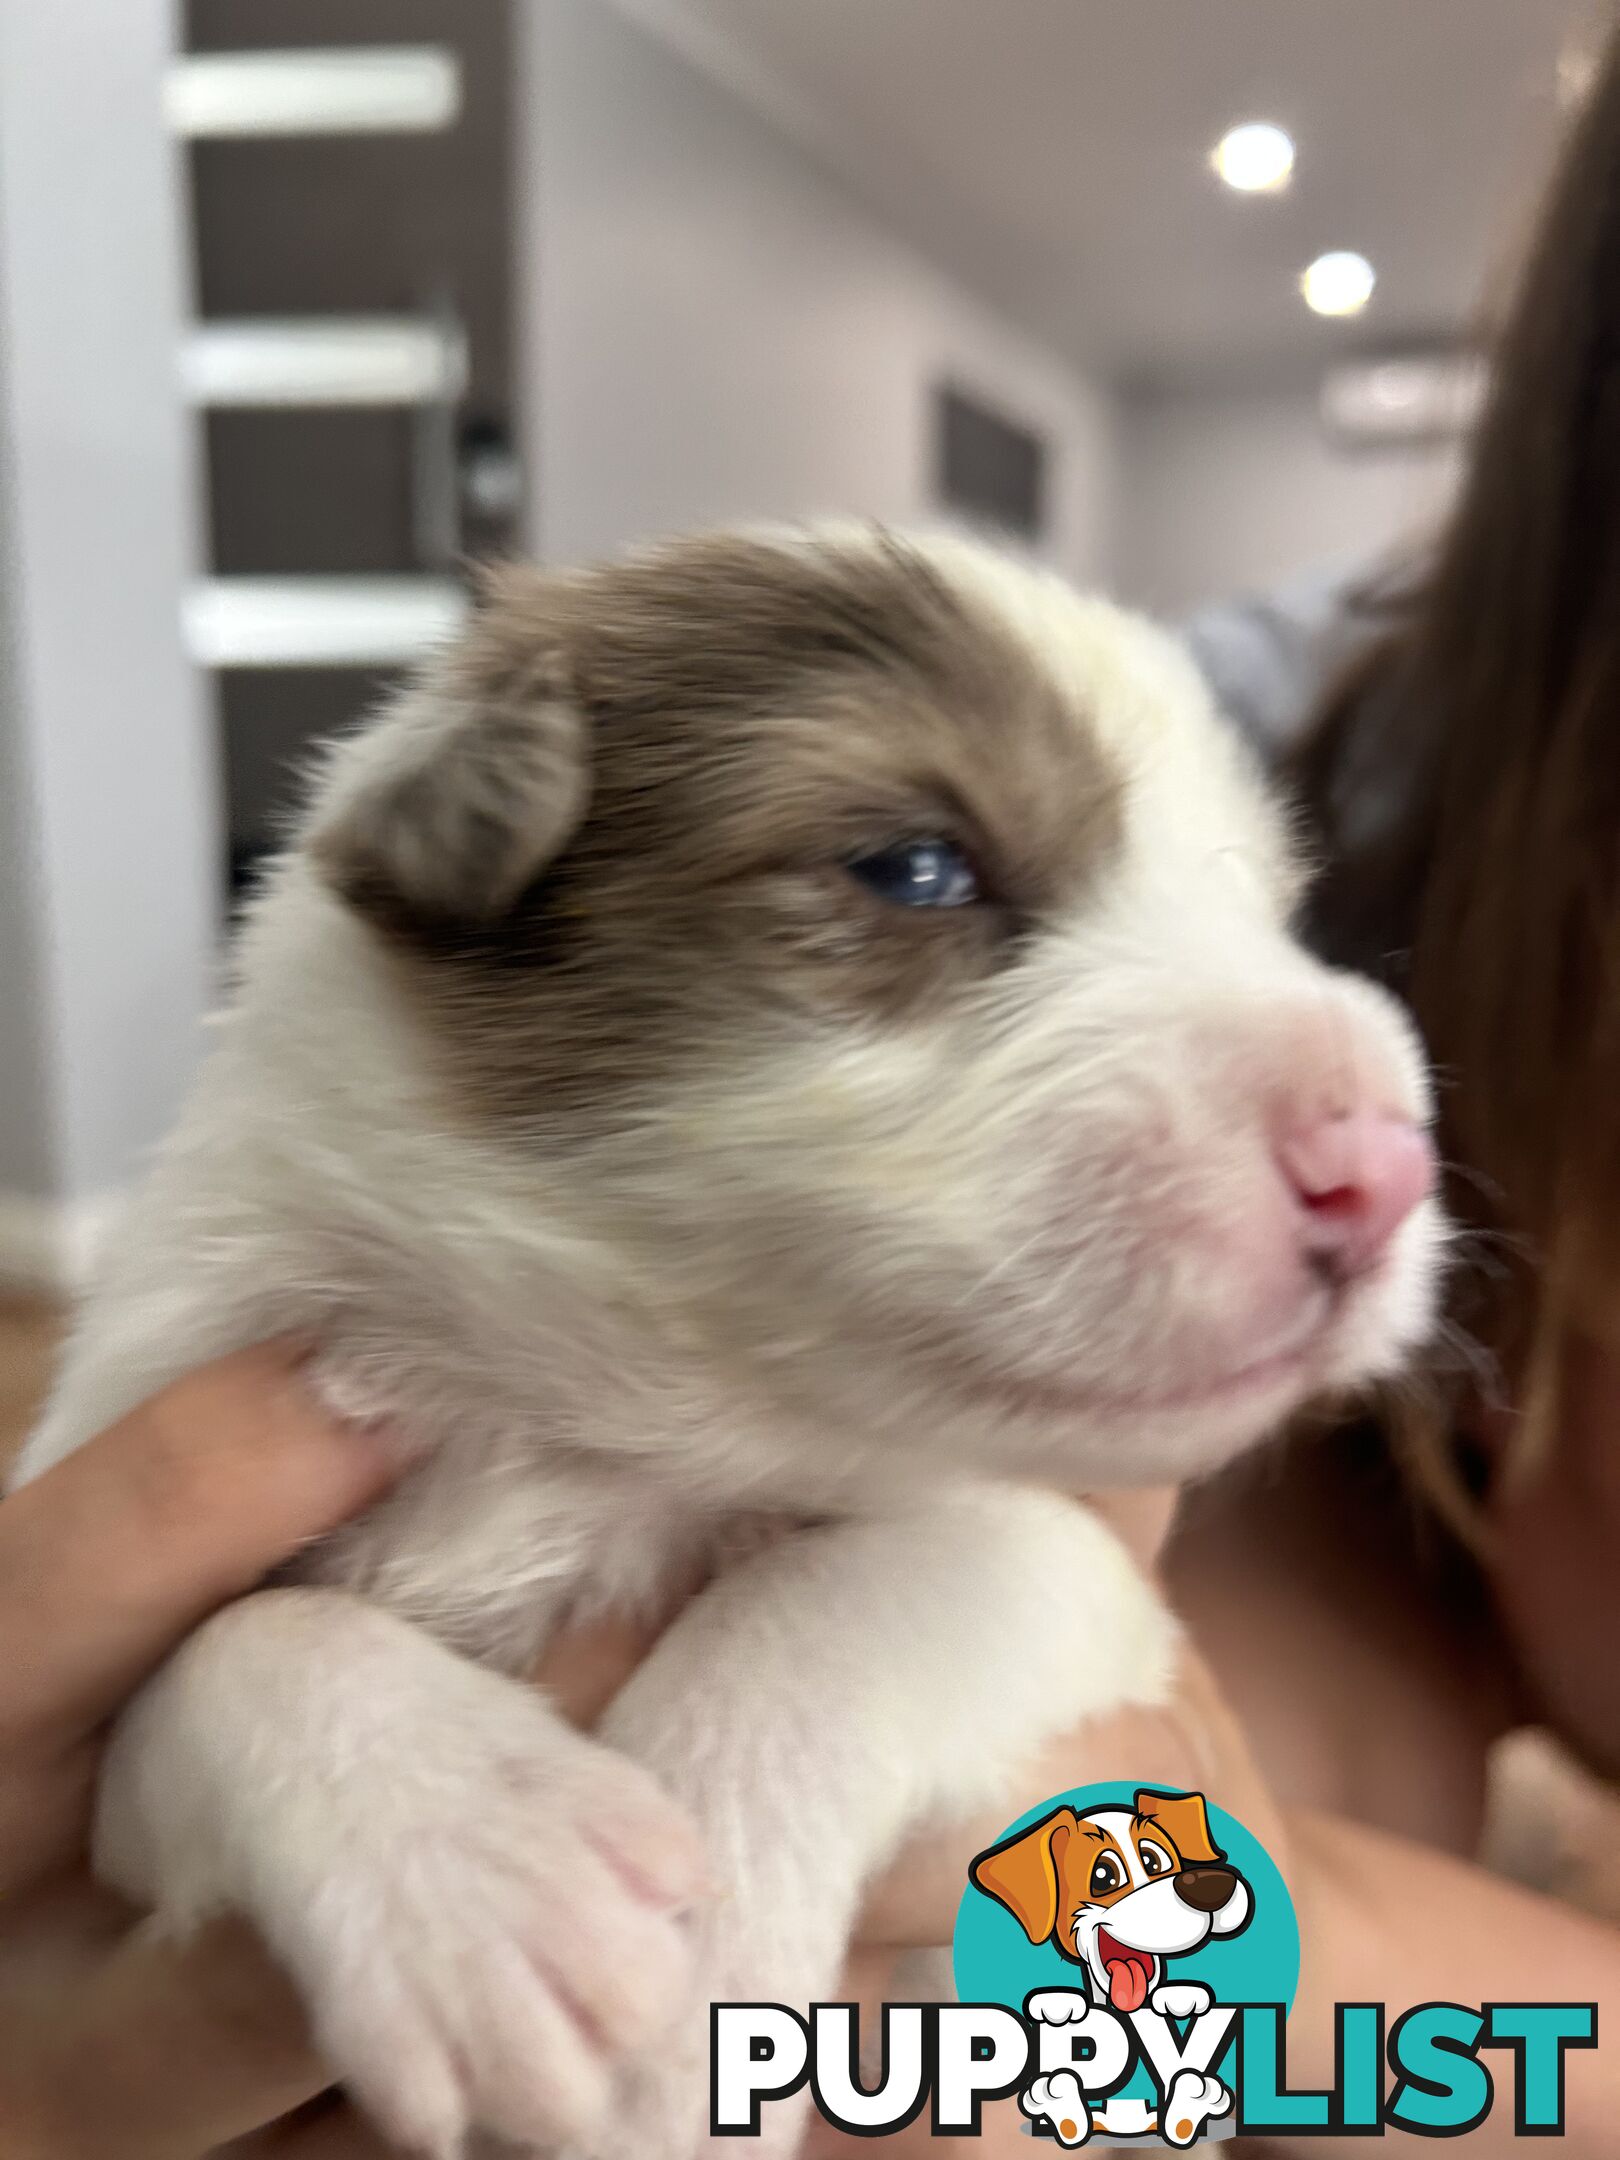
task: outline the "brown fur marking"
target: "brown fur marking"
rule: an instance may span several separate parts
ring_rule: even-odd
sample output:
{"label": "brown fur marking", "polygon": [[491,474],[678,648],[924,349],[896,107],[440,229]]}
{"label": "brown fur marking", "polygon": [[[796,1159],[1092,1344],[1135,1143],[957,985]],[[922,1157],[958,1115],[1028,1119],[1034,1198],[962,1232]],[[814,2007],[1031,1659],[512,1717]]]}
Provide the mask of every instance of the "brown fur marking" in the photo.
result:
{"label": "brown fur marking", "polygon": [[[432,1009],[455,1069],[455,1097],[525,1117],[610,1108],[642,1077],[761,1026],[900,1019],[957,997],[1015,957],[1020,929],[1077,901],[1119,840],[1119,783],[1088,725],[1022,642],[896,540],[810,548],[721,537],[681,543],[627,563],[565,577],[501,572],[444,680],[460,712],[436,758],[391,782],[384,806],[320,843],[327,878],[387,933]],[[957,841],[979,869],[985,904],[945,911],[906,910],[877,901],[847,874],[850,859],[899,841],[936,835]],[[412,869],[405,897],[385,877],[389,850]],[[521,893],[504,891],[518,860],[532,871]],[[557,716],[575,712],[582,722],[571,744]],[[520,845],[502,837],[502,817],[518,821]]]}

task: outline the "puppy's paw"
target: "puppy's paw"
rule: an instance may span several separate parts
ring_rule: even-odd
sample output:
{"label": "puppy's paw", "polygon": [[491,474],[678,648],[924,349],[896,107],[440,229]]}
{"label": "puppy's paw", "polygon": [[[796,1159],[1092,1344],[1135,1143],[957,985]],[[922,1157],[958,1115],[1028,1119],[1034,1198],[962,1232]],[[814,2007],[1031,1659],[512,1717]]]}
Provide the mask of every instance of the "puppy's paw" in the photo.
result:
{"label": "puppy's paw", "polygon": [[[699,1939],[693,1983],[683,2011],[654,2049],[621,2080],[612,2108],[595,2135],[561,2156],[561,2160],[696,2160],[713,2154],[716,2160],[735,2151],[734,2134],[711,2134],[711,2006],[728,2002],[790,2003],[806,2015],[812,2002],[826,1999],[832,1990],[810,1981],[791,1958],[760,1956],[757,1946],[735,1940],[735,1912],[730,1900],[694,1917],[693,1934]],[[807,2085],[761,2107],[759,2129],[748,2145],[749,2160],[797,2160],[809,2135],[812,2109]],[[788,1906],[789,1899],[772,1900],[773,1912]]]}
{"label": "puppy's paw", "polygon": [[1199,1982],[1172,1982],[1161,1984],[1150,1997],[1150,2006],[1153,2011],[1167,2018],[1179,2020],[1201,2016],[1212,2008],[1214,1999],[1211,1989]]}
{"label": "puppy's paw", "polygon": [[1090,2141],[1092,2119],[1087,2098],[1078,2078],[1073,2071],[1060,2070],[1036,2078],[1019,2097],[1020,2110],[1037,2124],[1045,2124],[1059,2143],[1069,2149],[1075,2149]]}
{"label": "puppy's paw", "polygon": [[[712,2141],[707,2126],[707,2049],[698,2050],[695,2016],[689,2028],[685,2019],[667,2041],[657,2064],[636,2066],[622,2083],[594,2135],[566,2148],[558,2160],[681,2160],[700,2160],[700,2156],[727,2149]],[[748,2149],[755,2160],[786,2160],[798,2150],[800,2129],[785,2137],[778,2105],[761,2109],[761,2130]],[[700,2007],[705,2025],[709,2007],[706,2000]]]}
{"label": "puppy's paw", "polygon": [[664,2033],[689,1991],[692,1967],[680,1915],[696,1896],[701,1871],[695,1833],[641,1770],[586,1743],[563,1740],[539,1720],[527,1738],[515,1730],[487,1754],[376,1775],[357,1765],[300,1904],[276,1911],[271,1937],[306,1994],[319,2044],[357,2100],[391,2138],[412,2150],[451,2160],[475,2126],[527,2148],[591,2134],[607,2116],[617,2070]]}
{"label": "puppy's paw", "polygon": [[1071,1989],[1037,1991],[1026,1998],[1025,2014],[1036,2023],[1058,2026],[1084,2023],[1092,2013],[1092,2006],[1084,1993]]}
{"label": "puppy's paw", "polygon": [[1220,2079],[1210,2075],[1184,2069],[1175,2076],[1166,2096],[1161,2118],[1163,2138],[1173,2148],[1185,2148],[1201,2137],[1209,2122],[1225,2115],[1233,2106],[1233,2095]]}

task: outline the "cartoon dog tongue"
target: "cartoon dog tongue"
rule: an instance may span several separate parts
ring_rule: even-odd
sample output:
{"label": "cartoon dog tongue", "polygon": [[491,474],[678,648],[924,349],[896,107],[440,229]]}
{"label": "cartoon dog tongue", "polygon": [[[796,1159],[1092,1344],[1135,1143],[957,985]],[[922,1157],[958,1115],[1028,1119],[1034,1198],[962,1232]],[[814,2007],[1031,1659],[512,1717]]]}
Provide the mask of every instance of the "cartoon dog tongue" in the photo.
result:
{"label": "cartoon dog tongue", "polygon": [[1141,2008],[1147,1999],[1154,1961],[1150,1955],[1120,1944],[1105,1932],[1097,1947],[1108,1976],[1110,2004],[1117,2013],[1128,2015]]}

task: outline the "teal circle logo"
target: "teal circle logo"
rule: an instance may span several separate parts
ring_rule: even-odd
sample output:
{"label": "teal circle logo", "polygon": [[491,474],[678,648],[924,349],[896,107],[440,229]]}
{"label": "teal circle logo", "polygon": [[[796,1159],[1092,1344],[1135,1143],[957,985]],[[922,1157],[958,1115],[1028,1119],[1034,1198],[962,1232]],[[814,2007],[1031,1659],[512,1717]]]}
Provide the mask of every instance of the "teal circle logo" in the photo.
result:
{"label": "teal circle logo", "polygon": [[[1117,1782],[1076,1787],[1027,1811],[972,1861],[954,1932],[954,1973],[960,2002],[997,2004],[1035,2017],[1080,2017],[1080,1999],[1125,2027],[1147,2015],[1186,2018],[1195,2002],[1238,2008],[1248,2004],[1292,2006],[1298,1984],[1301,1938],[1284,1878],[1264,1848],[1240,1821],[1196,1792]],[[1158,2143],[1160,2093],[1145,2062],[1140,2059],[1092,2111],[1094,2129],[1142,2132],[1144,2142]],[[1199,2136],[1230,2135],[1234,2043],[1207,2067],[1208,2119]],[[1055,2107],[1050,2133],[1066,2144],[1073,2126]]]}

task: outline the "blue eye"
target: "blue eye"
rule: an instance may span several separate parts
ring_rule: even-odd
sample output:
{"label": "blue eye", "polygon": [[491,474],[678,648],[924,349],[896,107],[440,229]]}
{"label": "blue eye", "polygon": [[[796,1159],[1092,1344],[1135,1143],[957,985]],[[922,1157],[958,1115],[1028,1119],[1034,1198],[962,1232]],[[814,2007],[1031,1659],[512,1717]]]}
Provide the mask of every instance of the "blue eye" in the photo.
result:
{"label": "blue eye", "polygon": [[894,845],[855,860],[848,865],[850,873],[876,897],[891,904],[914,908],[949,908],[971,904],[981,897],[977,876],[963,851],[949,840],[928,838]]}

